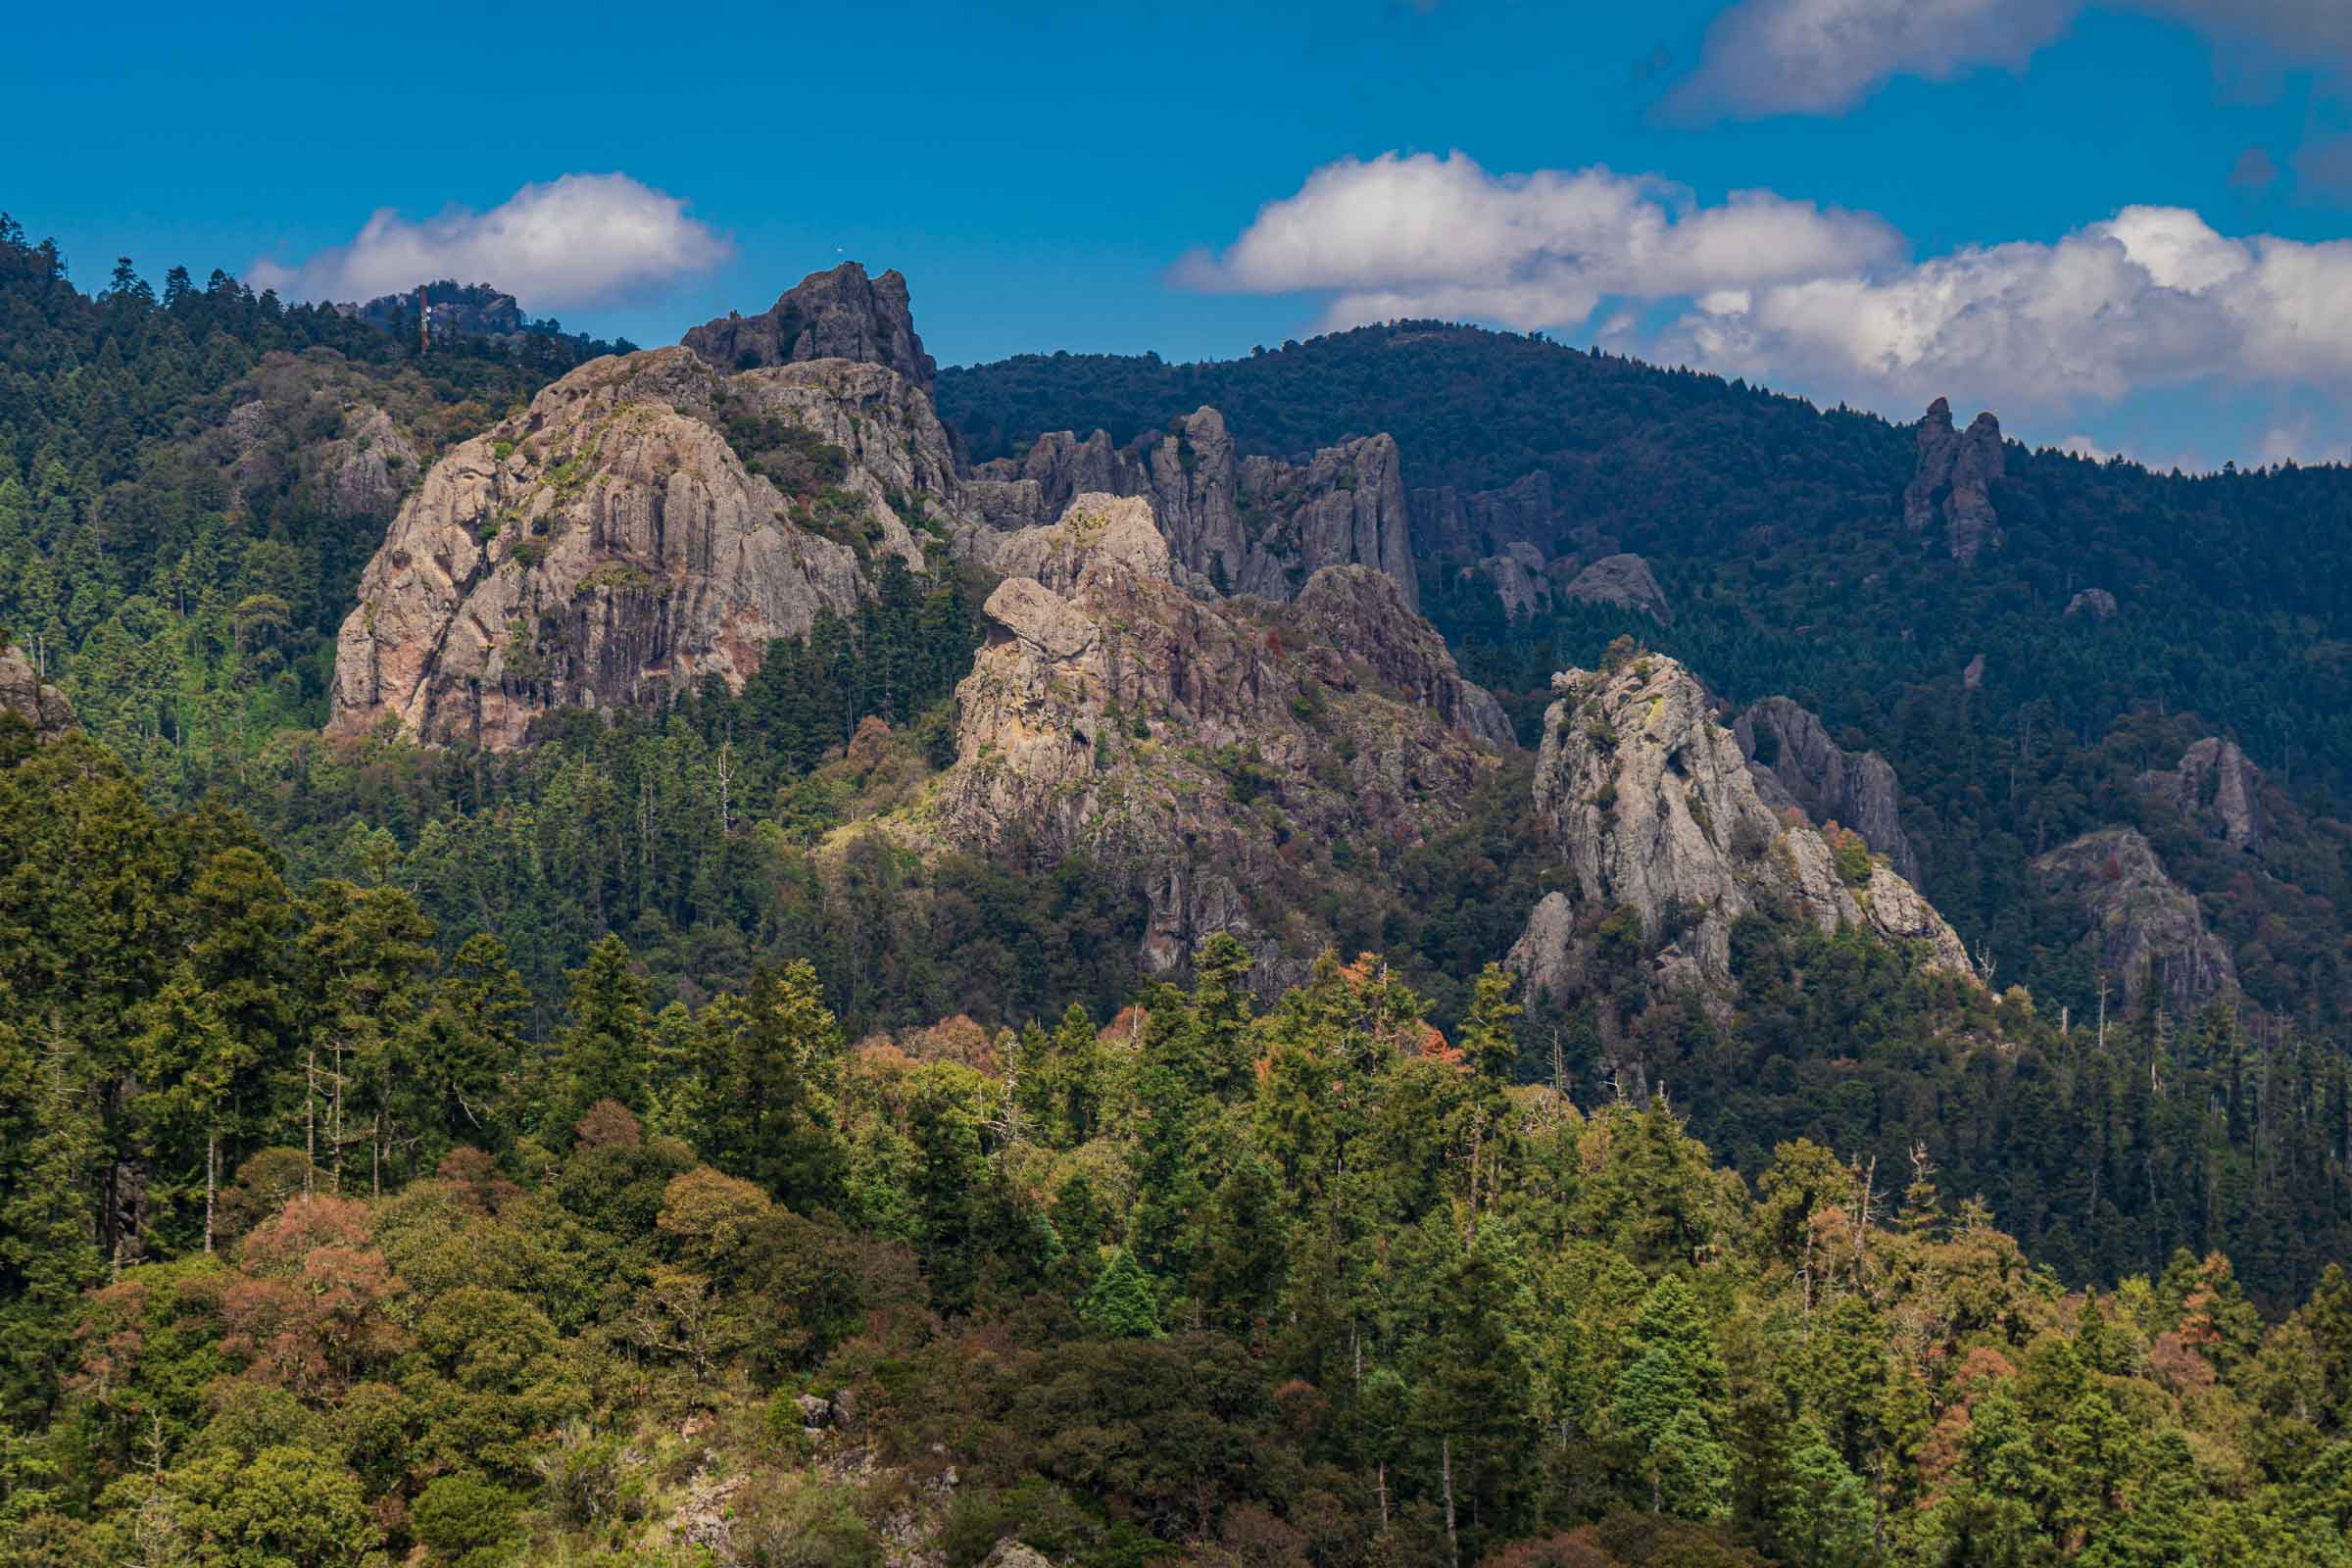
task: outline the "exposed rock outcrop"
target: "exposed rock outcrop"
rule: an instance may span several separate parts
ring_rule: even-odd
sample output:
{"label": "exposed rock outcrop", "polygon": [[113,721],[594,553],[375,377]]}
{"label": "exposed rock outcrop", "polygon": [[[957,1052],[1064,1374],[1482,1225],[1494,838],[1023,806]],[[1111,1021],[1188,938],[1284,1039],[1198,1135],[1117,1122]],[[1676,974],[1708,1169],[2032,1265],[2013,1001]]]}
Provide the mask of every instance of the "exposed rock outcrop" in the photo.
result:
{"label": "exposed rock outcrop", "polygon": [[1050,524],[1081,492],[1147,497],[1185,581],[1200,587],[1288,601],[1325,565],[1363,564],[1392,576],[1408,607],[1418,608],[1418,585],[1396,444],[1386,435],[1363,438],[1288,462],[1262,457],[1242,458],[1220,413],[1202,407],[1164,434],[1116,449],[1102,430],[1082,440],[1069,431],[1047,433],[1022,460],[1002,459],[979,466],[966,488],[974,512],[998,527]]}
{"label": "exposed rock outcrop", "polygon": [[747,318],[735,313],[687,331],[681,344],[723,372],[824,359],[839,359],[882,365],[929,393],[936,375],[936,365],[913,328],[907,280],[894,269],[870,279],[861,265],[851,261],[825,271],[813,272],[783,294],[766,313]]}
{"label": "exposed rock outcrop", "polygon": [[1662,624],[1672,624],[1672,612],[1645,560],[1639,555],[1622,554],[1605,557],[1583,569],[1562,591],[1566,598],[1586,603],[1606,604],[1646,613]]}
{"label": "exposed rock outcrop", "polygon": [[1473,559],[1504,554],[1514,543],[1532,546],[1542,558],[1557,552],[1561,529],[1551,473],[1538,468],[1497,489],[1465,493],[1448,486],[1414,489],[1408,497],[1415,542],[1424,555],[1457,559]]}
{"label": "exposed rock outcrop", "polygon": [[[919,571],[926,559],[913,527],[962,532],[949,440],[921,391],[883,366],[829,359],[723,375],[683,348],[594,360],[543,390],[528,409],[451,451],[401,508],[340,632],[330,730],[355,735],[392,718],[414,739],[518,746],[535,716],[556,708],[654,708],[684,686],[714,672],[738,690],[774,639],[807,633],[819,610],[852,611],[878,553],[895,553]],[[818,489],[778,469],[783,483],[748,466],[721,426],[757,448],[779,433],[832,455],[840,476]]]}
{"label": "exposed rock outcrop", "polygon": [[71,704],[57,687],[44,683],[30,659],[20,649],[0,645],[0,711],[18,716],[32,728],[39,740],[52,740],[75,726],[76,720]]}
{"label": "exposed rock outcrop", "polygon": [[1553,607],[1553,588],[1543,553],[1532,544],[1517,542],[1505,546],[1501,554],[1480,561],[1475,566],[1458,568],[1463,579],[1483,570],[1507,614],[1514,616],[1547,613]]}
{"label": "exposed rock outcrop", "polygon": [[2227,945],[2207,929],[2197,899],[2173,882],[2149,842],[2135,830],[2121,827],[2096,830],[2035,859],[2032,864],[2046,886],[2071,897],[2089,915],[2093,956],[2100,971],[2121,983],[2127,1005],[2136,1005],[2150,984],[2158,985],[2178,1006],[2188,1007],[2235,982],[2234,966]]}
{"label": "exposed rock outcrop", "polygon": [[1553,677],[1560,699],[1549,709],[1534,785],[1536,809],[1575,887],[1537,909],[1511,957],[1537,993],[1570,998],[1590,982],[1603,917],[1630,911],[1647,954],[1653,985],[1717,989],[1731,982],[1731,930],[1750,910],[1772,910],[1831,930],[1850,924],[1926,946],[1931,964],[1959,974],[1974,972],[1958,934],[1889,866],[1839,850],[1797,814],[1777,812],[1764,801],[1738,739],[1714,721],[1705,689],[1678,662],[1647,656],[1612,671],[1569,671]]}
{"label": "exposed rock outcrop", "polygon": [[[1178,964],[1198,941],[1221,929],[1241,935],[1263,955],[1312,952],[1312,933],[1268,930],[1261,894],[1303,878],[1346,881],[1346,867],[1313,859],[1334,850],[1368,872],[1382,857],[1458,820],[1496,758],[1476,736],[1508,742],[1494,699],[1461,679],[1437,635],[1406,607],[1393,579],[1357,565],[1327,568],[1310,578],[1293,606],[1197,597],[1178,583],[1179,566],[1146,498],[1081,494],[1060,522],[1002,539],[994,559],[1009,574],[986,603],[993,633],[958,691],[958,760],[900,827],[919,840],[1047,866],[1081,852],[1147,901],[1146,963],[1157,970]],[[1278,963],[1260,973],[1271,984],[1285,972]]]}
{"label": "exposed rock outcrop", "polygon": [[2064,612],[2065,618],[2085,617],[2104,624],[2119,612],[2119,603],[2112,593],[2104,589],[2092,588],[2078,592],[2070,600]]}
{"label": "exposed rock outcrop", "polygon": [[1946,544],[1952,557],[1967,565],[1984,550],[1998,547],[2003,539],[1989,495],[1990,482],[2005,476],[2005,450],[1997,418],[1988,412],[1980,414],[1964,433],[1955,431],[1948,401],[1939,397],[1930,406],[1919,426],[1917,472],[1902,496],[1905,527],[1916,533],[1932,527],[1939,513],[1946,524]]}
{"label": "exposed rock outcrop", "polygon": [[1794,806],[1818,826],[1834,821],[1860,833],[1874,854],[1884,856],[1898,874],[1916,886],[1920,879],[1917,855],[1899,824],[1899,785],[1893,767],[1875,752],[1853,753],[1839,749],[1816,715],[1788,698],[1775,696],[1753,706],[1740,716],[1733,727],[1765,803],[1777,809]]}
{"label": "exposed rock outcrop", "polygon": [[2190,745],[2174,770],[2146,772],[2139,779],[2141,788],[2167,801],[2186,818],[2237,850],[2259,850],[2266,829],[2261,800],[2263,774],[2235,743],[2209,736]]}
{"label": "exposed rock outcrop", "polygon": [[364,404],[345,416],[343,435],[321,445],[318,458],[328,504],[334,515],[348,519],[390,516],[408,488],[420,477],[422,470],[419,450],[383,409]]}

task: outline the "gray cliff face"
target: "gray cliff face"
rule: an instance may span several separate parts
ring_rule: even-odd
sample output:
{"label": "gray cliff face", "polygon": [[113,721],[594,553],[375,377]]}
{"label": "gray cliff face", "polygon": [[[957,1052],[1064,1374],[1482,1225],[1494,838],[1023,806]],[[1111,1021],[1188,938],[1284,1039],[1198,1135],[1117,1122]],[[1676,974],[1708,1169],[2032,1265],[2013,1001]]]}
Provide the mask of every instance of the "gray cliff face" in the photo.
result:
{"label": "gray cliff face", "polygon": [[1512,544],[1530,545],[1546,558],[1558,553],[1561,529],[1553,481],[1549,472],[1538,468],[1497,489],[1464,493],[1449,486],[1415,489],[1409,496],[1414,539],[1424,554],[1464,560],[1503,554]]}
{"label": "gray cliff face", "polygon": [[2170,803],[2182,816],[2233,848],[2253,852],[2261,847],[2266,827],[2261,799],[2263,773],[2234,743],[2209,736],[2189,746],[2173,771],[2151,771],[2140,776],[2140,788]]}
{"label": "gray cliff face", "polygon": [[1916,886],[1920,880],[1917,856],[1899,823],[1899,785],[1893,768],[1876,752],[1852,753],[1838,748],[1817,716],[1786,697],[1774,697],[1754,705],[1737,720],[1733,728],[1766,804],[1777,808],[1794,806],[1818,826],[1835,822],[1860,833],[1874,855],[1884,856],[1898,874]]}
{"label": "gray cliff face", "polygon": [[2207,929],[2197,899],[2173,882],[2149,842],[2136,830],[2108,827],[2088,834],[2034,860],[2034,869],[2048,887],[2071,897],[2088,916],[2093,956],[2101,973],[2119,982],[2128,1007],[2136,1004],[2152,983],[2184,1009],[2236,983],[2234,966],[2227,945]]}
{"label": "gray cliff face", "polygon": [[1497,756],[1479,736],[1508,738],[1491,696],[1461,680],[1437,635],[1405,607],[1393,581],[1360,565],[1325,568],[1289,607],[1194,595],[1179,582],[1180,567],[1146,497],[1078,496],[1061,521],[1002,538],[993,560],[1007,574],[985,605],[992,635],[958,692],[958,760],[898,827],[910,840],[1048,865],[1080,851],[1147,901],[1146,964],[1173,968],[1205,935],[1232,930],[1269,959],[1268,983],[1292,973],[1313,934],[1266,930],[1251,913],[1253,894],[1302,878],[1343,875],[1298,859],[1315,846],[1349,843],[1371,863],[1386,846],[1406,846],[1458,821]]}
{"label": "gray cliff face", "polygon": [[1950,555],[1964,564],[1972,564],[1984,549],[1999,547],[2003,539],[1989,495],[1990,483],[2005,476],[2005,450],[1997,417],[1982,412],[1963,434],[1955,431],[1948,402],[1938,397],[1930,407],[1919,425],[1917,469],[1903,496],[1904,525],[1915,534],[1933,527],[1939,513],[1946,525],[1946,542]]}
{"label": "gray cliff face", "polygon": [[1566,598],[1580,602],[1610,605],[1646,613],[1662,624],[1671,624],[1673,617],[1670,606],[1643,557],[1621,553],[1604,558],[1585,567],[1561,590]]}
{"label": "gray cliff face", "polygon": [[1048,433],[1022,458],[982,464],[965,487],[974,511],[998,528],[1047,525],[1081,493],[1147,497],[1184,581],[1195,587],[1288,601],[1323,566],[1360,564],[1392,576],[1408,607],[1418,608],[1419,594],[1397,450],[1387,435],[1355,440],[1290,462],[1257,457],[1241,458],[1220,413],[1203,407],[1164,435],[1116,449],[1102,430],[1082,440],[1070,432]]}
{"label": "gray cliff face", "polygon": [[[874,552],[895,553],[919,572],[926,556],[899,506],[919,497],[932,525],[964,532],[949,441],[921,391],[880,365],[825,359],[725,376],[683,348],[592,361],[542,391],[527,410],[448,453],[399,510],[339,636],[329,731],[349,736],[392,721],[415,740],[520,746],[535,716],[560,708],[653,708],[710,673],[739,690],[774,638],[806,634],[820,609],[847,614],[864,593]],[[784,495],[766,475],[752,471],[712,422],[723,415],[788,423],[843,451],[846,472],[838,487],[863,506],[863,538],[851,544],[819,534],[812,498]]]}
{"label": "gray cliff face", "polygon": [[884,366],[928,393],[936,375],[936,365],[913,328],[907,280],[894,269],[870,279],[861,265],[852,262],[810,275],[783,294],[767,312],[748,318],[733,314],[688,330],[681,344],[723,372],[824,359],[839,359]]}
{"label": "gray cliff face", "polygon": [[20,649],[0,645],[0,712],[12,714],[27,723],[40,741],[52,740],[77,725],[71,703],[57,687],[44,683],[30,659]]}
{"label": "gray cliff face", "polygon": [[1644,942],[1655,947],[1651,977],[1660,987],[1719,990],[1731,983],[1731,928],[1750,910],[1773,910],[1828,930],[1850,924],[1927,946],[1933,965],[1963,975],[1975,972],[1957,933],[1889,866],[1874,863],[1857,883],[1841,877],[1836,848],[1798,814],[1778,812],[1763,799],[1738,739],[1714,721],[1704,688],[1679,662],[1652,655],[1614,670],[1558,674],[1533,785],[1536,810],[1575,887],[1539,906],[1511,956],[1535,992],[1568,999],[1584,988],[1594,953],[1594,928],[1610,911],[1633,910]]}
{"label": "gray cliff face", "polygon": [[1530,543],[1518,542],[1505,546],[1501,554],[1482,560],[1474,566],[1457,568],[1457,578],[1465,580],[1483,570],[1507,614],[1515,616],[1549,613],[1554,602],[1553,586],[1543,553]]}

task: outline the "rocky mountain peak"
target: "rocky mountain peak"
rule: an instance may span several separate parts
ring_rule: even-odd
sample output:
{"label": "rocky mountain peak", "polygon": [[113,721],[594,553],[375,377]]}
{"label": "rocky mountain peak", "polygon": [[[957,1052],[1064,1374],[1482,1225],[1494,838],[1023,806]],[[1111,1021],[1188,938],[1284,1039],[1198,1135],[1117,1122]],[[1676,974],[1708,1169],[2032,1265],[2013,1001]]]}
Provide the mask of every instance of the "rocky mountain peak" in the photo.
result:
{"label": "rocky mountain peak", "polygon": [[401,506],[340,632],[329,729],[348,736],[392,719],[415,740],[520,746],[535,716],[558,708],[652,708],[710,673],[739,689],[775,638],[805,635],[820,611],[853,612],[880,555],[896,555],[918,572],[928,563],[915,529],[959,530],[953,453],[926,396],[898,373],[877,364],[822,359],[725,375],[682,347],[591,361],[544,389],[527,408],[448,453]]}
{"label": "rocky mountain peak", "polygon": [[1660,987],[1717,991],[1731,982],[1731,928],[1750,910],[1772,910],[1830,930],[1851,924],[1925,945],[1932,964],[1959,973],[1974,973],[1958,935],[1898,872],[1873,858],[1859,837],[1833,842],[1794,809],[1777,810],[1763,798],[1739,740],[1715,721],[1710,699],[1697,679],[1673,659],[1641,655],[1611,669],[1558,673],[1534,780],[1535,806],[1574,889],[1549,896],[1532,917],[1511,958],[1536,991],[1565,998],[1585,989],[1600,921],[1614,911],[1632,910]]}
{"label": "rocky mountain peak", "polygon": [[907,280],[894,269],[870,279],[861,264],[849,261],[828,270],[813,272],[782,294],[767,312],[749,318],[734,313],[689,330],[680,342],[722,372],[825,359],[843,359],[885,366],[928,393],[935,380],[936,365],[913,328]]}
{"label": "rocky mountain peak", "polygon": [[1259,951],[1271,985],[1316,945],[1310,934],[1275,931],[1263,896],[1354,873],[1314,859],[1345,844],[1361,869],[1459,820],[1509,736],[1493,697],[1461,679],[1443,644],[1385,575],[1356,564],[1319,570],[1291,605],[1194,594],[1147,497],[1081,492],[1055,524],[1016,530],[996,540],[990,564],[1006,574],[985,605],[992,632],[957,693],[957,760],[898,830],[918,842],[1047,866],[1080,852],[1146,901],[1145,960],[1155,971],[1175,966],[1203,936],[1231,930]]}
{"label": "rocky mountain peak", "polygon": [[1990,483],[2005,476],[2005,448],[1997,418],[1990,412],[1981,413],[1964,432],[1956,432],[1947,399],[1937,397],[1918,424],[1916,472],[1903,495],[1903,519],[1908,530],[1921,533],[1933,526],[1939,513],[1946,525],[1946,545],[1953,558],[1969,565],[1984,548],[1998,548],[2003,539],[1989,495]]}

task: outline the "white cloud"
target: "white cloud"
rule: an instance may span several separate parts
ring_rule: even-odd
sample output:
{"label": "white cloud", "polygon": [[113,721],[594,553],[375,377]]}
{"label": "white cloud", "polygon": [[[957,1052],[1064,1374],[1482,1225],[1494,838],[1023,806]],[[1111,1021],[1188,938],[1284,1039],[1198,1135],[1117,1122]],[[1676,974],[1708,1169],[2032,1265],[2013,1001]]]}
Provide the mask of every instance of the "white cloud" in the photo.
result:
{"label": "white cloud", "polygon": [[728,241],[686,213],[686,203],[623,174],[569,173],[548,183],[526,184],[501,205],[480,214],[456,207],[423,221],[411,221],[389,208],[375,211],[352,242],[319,252],[293,268],[261,260],[248,269],[246,282],[295,299],[361,301],[443,278],[494,284],[534,309],[565,308],[602,301],[716,265],[731,253]]}
{"label": "white cloud", "polygon": [[1222,257],[1190,256],[1176,276],[1193,287],[1323,295],[1325,328],[1404,317],[1470,318],[1515,329],[1575,329],[1611,347],[1896,412],[1936,397],[2054,419],[2103,409],[2145,389],[2196,384],[2352,393],[2352,243],[2225,236],[2188,209],[2134,206],[2054,241],[1975,246],[1917,261],[1884,220],[1755,191],[1707,207],[1666,181],[1597,170],[1492,176],[1468,159],[1392,156],[1319,169],[1295,196],[1268,204]]}
{"label": "white cloud", "polygon": [[1758,192],[1740,192],[1719,206],[1703,207],[1672,182],[1595,169],[1496,176],[1458,152],[1447,157],[1389,154],[1367,162],[1342,161],[1313,172],[1298,195],[1269,204],[1221,258],[1195,252],[1174,269],[1177,282],[1200,289],[1259,293],[1334,291],[1326,318],[1340,324],[1409,315],[1467,317],[1523,328],[1584,320],[1604,297],[1728,293],[1899,254],[1900,238],[1884,221]]}
{"label": "white cloud", "polygon": [[[1686,119],[1844,111],[1897,74],[1943,80],[1984,66],[2022,69],[2036,51],[2058,38],[2090,4],[2090,0],[1739,0],[1710,24],[1697,69],[1670,93],[1662,108],[1670,117]],[[2223,45],[2336,68],[2352,65],[2352,9],[2338,0],[2110,0],[2110,5],[2184,24]]]}
{"label": "white cloud", "polygon": [[2076,433],[2065,438],[2057,444],[2057,450],[2100,464],[2108,462],[2118,454],[2112,449],[2103,447],[2087,434]]}

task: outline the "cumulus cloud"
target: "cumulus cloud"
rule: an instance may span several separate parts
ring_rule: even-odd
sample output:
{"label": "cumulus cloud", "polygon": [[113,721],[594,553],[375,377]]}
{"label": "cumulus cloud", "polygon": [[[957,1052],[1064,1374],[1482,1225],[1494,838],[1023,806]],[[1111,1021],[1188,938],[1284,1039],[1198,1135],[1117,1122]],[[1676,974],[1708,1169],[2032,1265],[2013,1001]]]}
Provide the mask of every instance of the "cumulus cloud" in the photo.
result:
{"label": "cumulus cloud", "polygon": [[[1710,24],[1697,68],[1664,100],[1663,113],[1677,119],[1834,113],[1849,108],[1897,74],[1943,80],[1984,66],[2022,69],[2034,53],[2056,39],[2088,8],[2091,0],[1738,0]],[[2246,48],[2339,69],[2352,65],[2352,9],[2337,0],[2110,0],[2114,6],[2181,23],[2235,50]]]}
{"label": "cumulus cloud", "polygon": [[292,267],[262,260],[248,269],[247,282],[293,299],[361,301],[443,278],[494,284],[536,310],[595,304],[716,265],[730,254],[729,242],[687,213],[685,202],[617,172],[607,174],[569,173],[550,182],[526,184],[499,206],[479,213],[456,207],[422,221],[412,221],[388,207],[374,213],[351,242],[324,250]]}
{"label": "cumulus cloud", "polygon": [[1404,317],[1470,318],[1518,329],[1582,329],[1609,346],[1881,408],[1909,410],[1941,393],[2014,414],[2061,415],[2103,408],[2145,388],[2205,382],[2352,392],[2352,241],[2310,243],[2264,235],[2229,237],[2185,208],[2134,206],[2054,241],[1973,246],[1917,261],[1884,220],[1753,191],[1708,207],[1667,182],[1596,169],[1495,177],[1460,155],[1347,161],[1316,171],[1295,196],[1269,204],[1221,257],[1199,252],[1178,266],[1177,279],[1198,288],[1323,295],[1325,328]]}
{"label": "cumulus cloud", "polygon": [[1605,297],[1696,295],[1812,276],[1899,255],[1901,240],[1883,220],[1750,191],[1708,208],[1669,181],[1595,169],[1497,176],[1458,153],[1342,161],[1314,172],[1297,195],[1266,205],[1235,244],[1219,257],[1198,251],[1177,264],[1174,280],[1197,289],[1257,293],[1332,291],[1327,323],[1346,324],[1405,315],[1467,317],[1521,328],[1583,321]]}

